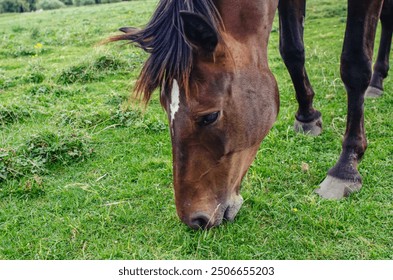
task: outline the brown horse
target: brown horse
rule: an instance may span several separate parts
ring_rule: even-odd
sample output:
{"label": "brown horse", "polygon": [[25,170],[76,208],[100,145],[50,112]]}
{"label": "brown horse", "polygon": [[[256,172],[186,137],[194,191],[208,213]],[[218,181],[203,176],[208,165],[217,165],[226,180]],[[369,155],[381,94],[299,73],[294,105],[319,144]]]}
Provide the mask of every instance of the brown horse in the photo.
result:
{"label": "brown horse", "polygon": [[[303,25],[305,12],[305,0],[252,0],[248,1],[232,0],[161,0],[151,20],[144,29],[122,28],[125,34],[114,37],[110,41],[129,40],[151,54],[143,67],[136,85],[136,91],[147,103],[156,88],[160,88],[162,105],[168,116],[172,141],[174,186],[177,212],[181,220],[193,229],[208,228],[219,225],[223,219],[232,221],[243,203],[239,191],[241,182],[256,154],[261,142],[272,126],[278,113],[279,101],[276,81],[268,66],[267,47],[275,13],[278,7],[280,18],[280,51],[293,80],[299,105],[295,122],[296,130],[318,135],[322,130],[321,114],[312,105],[314,94],[304,67]],[[341,74],[348,93],[348,118],[341,156],[317,191],[322,197],[339,199],[361,188],[361,178],[357,170],[357,165],[364,153],[367,145],[363,125],[363,106],[365,91],[370,83],[374,36],[383,0],[348,0],[348,19],[341,61]]]}

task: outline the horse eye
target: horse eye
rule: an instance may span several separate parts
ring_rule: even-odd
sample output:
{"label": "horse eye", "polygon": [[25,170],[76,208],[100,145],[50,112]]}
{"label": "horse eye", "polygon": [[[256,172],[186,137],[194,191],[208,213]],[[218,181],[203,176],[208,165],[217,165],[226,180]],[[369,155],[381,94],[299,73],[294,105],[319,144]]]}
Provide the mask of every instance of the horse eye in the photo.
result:
{"label": "horse eye", "polygon": [[219,113],[220,112],[216,112],[203,116],[201,116],[197,121],[198,125],[203,126],[207,126],[213,123],[218,119]]}

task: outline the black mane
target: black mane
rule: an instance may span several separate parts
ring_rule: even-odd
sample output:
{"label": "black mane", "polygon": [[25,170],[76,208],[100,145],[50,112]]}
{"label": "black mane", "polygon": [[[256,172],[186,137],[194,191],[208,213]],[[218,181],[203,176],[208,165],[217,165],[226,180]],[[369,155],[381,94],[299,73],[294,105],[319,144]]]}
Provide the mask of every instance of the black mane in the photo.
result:
{"label": "black mane", "polygon": [[160,0],[160,1],[151,19],[145,28],[140,30],[128,28],[121,29],[125,34],[119,35],[111,38],[110,41],[129,40],[150,54],[141,71],[135,87],[135,92],[137,96],[142,96],[143,101],[147,104],[150,99],[154,90],[160,87],[170,88],[173,80],[176,79],[180,87],[187,91],[189,87],[188,83],[192,67],[193,59],[191,46],[185,40],[183,34],[183,29],[179,11],[186,11],[196,13],[203,16],[208,19],[214,28],[218,31],[220,22],[220,16],[212,0]]}

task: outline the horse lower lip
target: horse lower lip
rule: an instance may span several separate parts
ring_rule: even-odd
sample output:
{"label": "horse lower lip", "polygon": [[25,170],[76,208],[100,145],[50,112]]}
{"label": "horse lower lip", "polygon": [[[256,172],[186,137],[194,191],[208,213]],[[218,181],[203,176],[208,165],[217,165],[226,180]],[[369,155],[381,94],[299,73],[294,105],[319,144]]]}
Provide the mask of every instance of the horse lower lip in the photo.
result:
{"label": "horse lower lip", "polygon": [[243,203],[243,198],[239,195],[230,206],[227,207],[224,214],[224,219],[228,220],[229,221],[233,221],[235,218],[241,207]]}

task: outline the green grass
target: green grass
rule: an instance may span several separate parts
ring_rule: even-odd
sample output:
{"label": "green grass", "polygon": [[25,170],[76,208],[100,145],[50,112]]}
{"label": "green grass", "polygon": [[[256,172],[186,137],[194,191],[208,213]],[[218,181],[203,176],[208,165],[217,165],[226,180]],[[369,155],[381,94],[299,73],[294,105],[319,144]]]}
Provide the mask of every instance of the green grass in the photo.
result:
{"label": "green grass", "polygon": [[243,183],[242,192],[245,202],[235,221],[208,231],[192,231],[177,219],[173,195],[171,149],[166,117],[160,106],[157,93],[145,113],[128,103],[128,97],[146,55],[140,50],[123,44],[97,45],[100,41],[113,34],[122,26],[144,26],[154,9],[156,1],[136,1],[27,14],[0,14],[0,259],[393,259],[393,193],[392,188],[393,128],[390,114],[393,102],[391,78],[385,80],[386,94],[378,100],[366,100],[365,124],[370,148],[359,168],[364,180],[363,190],[342,201],[329,201],[321,199],[312,192],[338,157],[345,125],[346,97],[339,75],[339,59],[345,25],[345,7],[342,1],[309,0],[308,4],[306,34],[307,67],[311,81],[317,94],[315,104],[323,113],[324,132],[320,137],[312,138],[293,133],[292,128],[296,103],[290,79],[278,53],[278,25],[275,21],[269,52],[270,65],[278,80],[281,96],[281,108],[278,120],[263,144]]}

